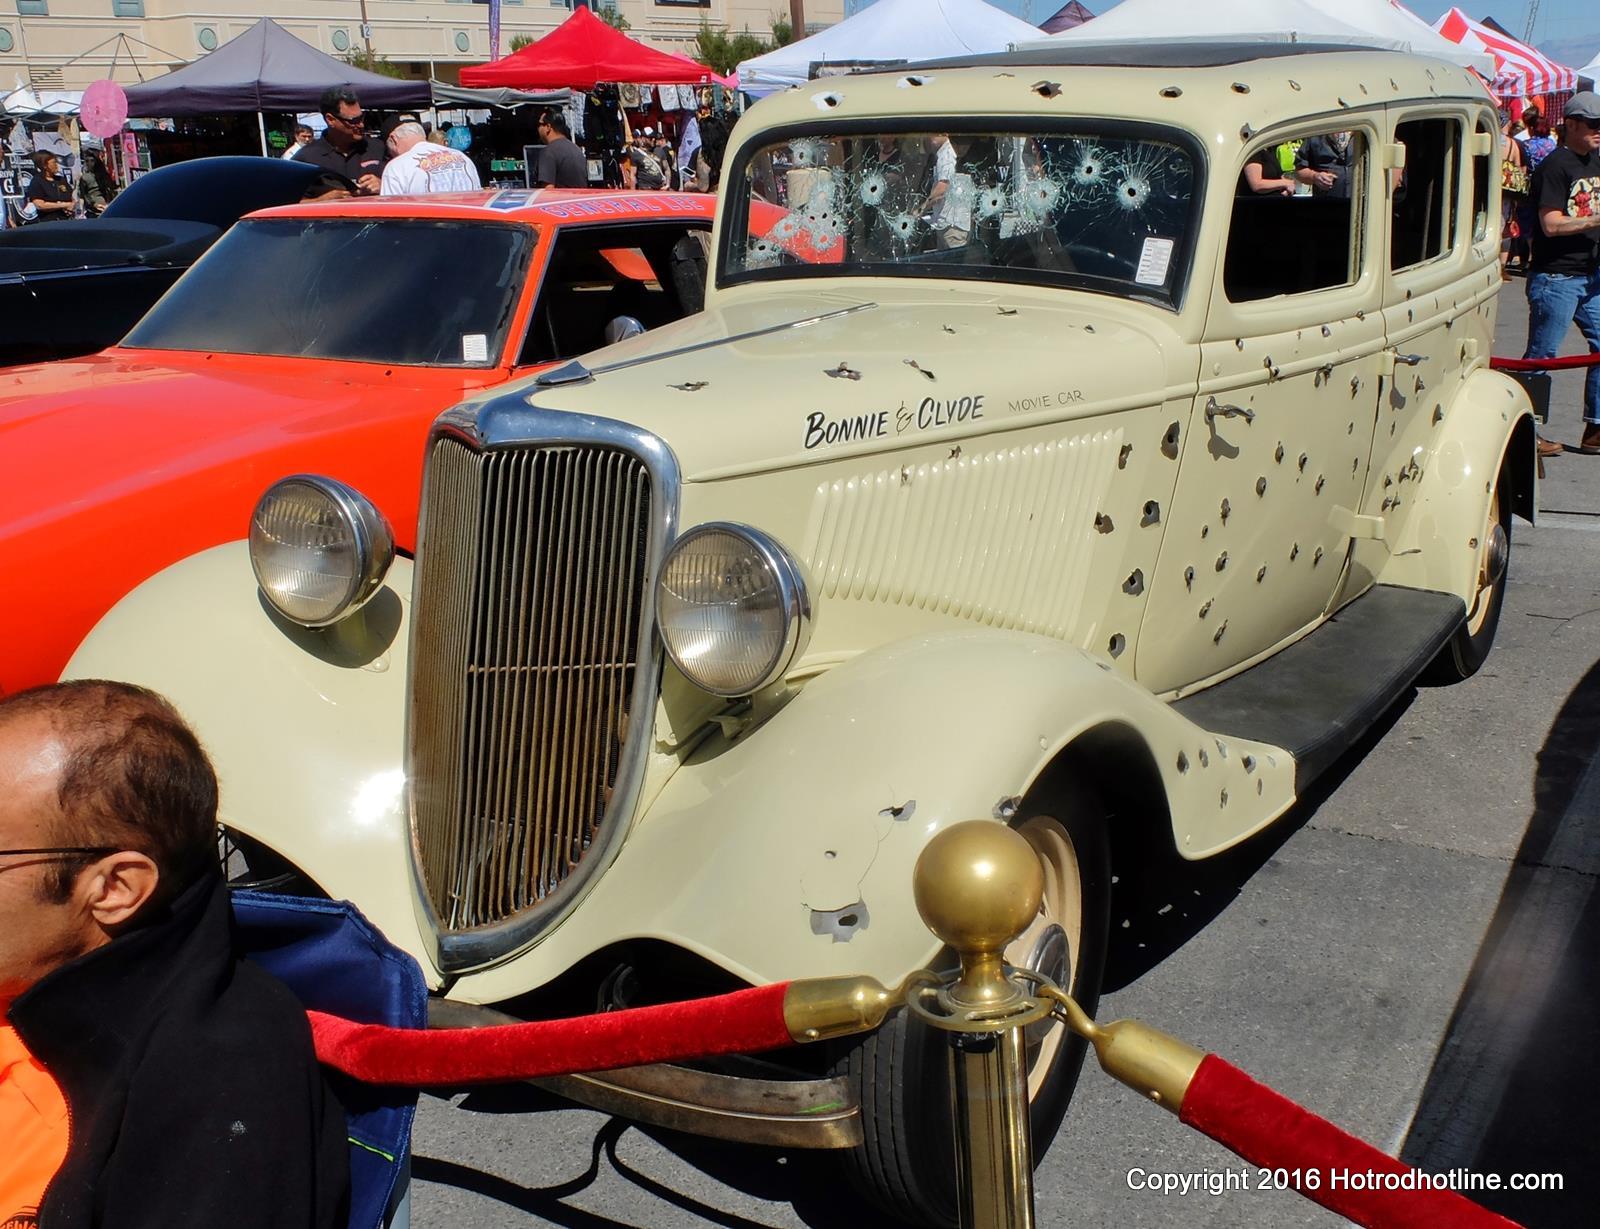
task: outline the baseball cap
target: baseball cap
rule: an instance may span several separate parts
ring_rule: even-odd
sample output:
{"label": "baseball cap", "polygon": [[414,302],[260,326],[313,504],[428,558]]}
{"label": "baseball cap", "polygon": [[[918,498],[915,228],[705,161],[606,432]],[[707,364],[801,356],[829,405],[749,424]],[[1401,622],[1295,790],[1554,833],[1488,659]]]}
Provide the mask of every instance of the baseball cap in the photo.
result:
{"label": "baseball cap", "polygon": [[1582,91],[1573,95],[1563,107],[1564,116],[1595,120],[1600,120],[1600,96],[1592,91]]}

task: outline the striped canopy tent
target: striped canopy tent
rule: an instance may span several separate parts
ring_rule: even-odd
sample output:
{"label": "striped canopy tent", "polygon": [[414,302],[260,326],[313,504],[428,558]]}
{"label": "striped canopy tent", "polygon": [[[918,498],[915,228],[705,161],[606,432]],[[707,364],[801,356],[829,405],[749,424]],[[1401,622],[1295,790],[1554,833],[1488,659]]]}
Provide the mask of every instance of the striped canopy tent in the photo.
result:
{"label": "striped canopy tent", "polygon": [[1499,97],[1521,97],[1541,94],[1571,92],[1577,88],[1577,72],[1552,61],[1531,47],[1492,27],[1469,18],[1454,6],[1436,22],[1433,29],[1451,41],[1470,48],[1480,48],[1494,57],[1495,73],[1490,82],[1491,91]]}

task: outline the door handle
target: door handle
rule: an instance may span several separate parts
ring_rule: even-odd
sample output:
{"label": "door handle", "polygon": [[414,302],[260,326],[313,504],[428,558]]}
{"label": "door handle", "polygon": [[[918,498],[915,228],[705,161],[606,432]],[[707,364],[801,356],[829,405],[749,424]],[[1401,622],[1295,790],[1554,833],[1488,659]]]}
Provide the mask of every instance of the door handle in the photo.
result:
{"label": "door handle", "polygon": [[1204,410],[1204,415],[1208,425],[1213,424],[1215,419],[1219,417],[1243,417],[1247,423],[1253,423],[1256,414],[1252,409],[1236,405],[1219,403],[1214,396],[1210,396]]}
{"label": "door handle", "polygon": [[1425,356],[1420,354],[1408,354],[1395,351],[1392,356],[1395,364],[1415,367],[1425,361]]}

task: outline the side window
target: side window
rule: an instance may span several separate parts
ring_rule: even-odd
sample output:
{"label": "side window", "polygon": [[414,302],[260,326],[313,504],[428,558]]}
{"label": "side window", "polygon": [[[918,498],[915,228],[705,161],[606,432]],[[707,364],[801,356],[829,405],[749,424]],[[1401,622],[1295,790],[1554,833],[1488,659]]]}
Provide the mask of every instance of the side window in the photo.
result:
{"label": "side window", "polygon": [[1392,196],[1391,269],[1402,269],[1437,258],[1453,246],[1456,223],[1456,204],[1460,170],[1461,126],[1457,120],[1440,118],[1405,121],[1396,127],[1396,138],[1406,149],[1405,168],[1395,173]]}
{"label": "side window", "polygon": [[707,245],[702,229],[670,225],[639,226],[565,227],[557,234],[518,361],[520,365],[542,364],[579,355],[604,346],[606,325],[620,316],[633,317],[650,330],[703,308]]}
{"label": "side window", "polygon": [[1237,183],[1224,264],[1224,290],[1229,300],[1236,303],[1304,293],[1352,284],[1361,276],[1363,207],[1370,152],[1366,139],[1356,131],[1323,133],[1254,149]]}
{"label": "side window", "polygon": [[[1498,163],[1487,154],[1479,154],[1472,157],[1472,243],[1482,242],[1490,233],[1489,210],[1490,178],[1491,169],[1498,174]],[[1499,134],[1485,123],[1479,123],[1477,133],[1480,144],[1487,144],[1488,148],[1498,151],[1500,140]]]}

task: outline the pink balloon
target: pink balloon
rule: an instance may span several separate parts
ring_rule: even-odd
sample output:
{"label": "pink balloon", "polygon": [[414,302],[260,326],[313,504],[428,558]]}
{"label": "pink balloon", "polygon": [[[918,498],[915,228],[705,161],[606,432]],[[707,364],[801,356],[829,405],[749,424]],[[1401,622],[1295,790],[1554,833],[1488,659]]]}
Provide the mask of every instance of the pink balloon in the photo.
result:
{"label": "pink balloon", "polygon": [[128,100],[122,87],[111,80],[101,79],[91,83],[84,91],[80,106],[80,118],[84,129],[93,135],[103,138],[113,136],[123,127],[128,115]]}

